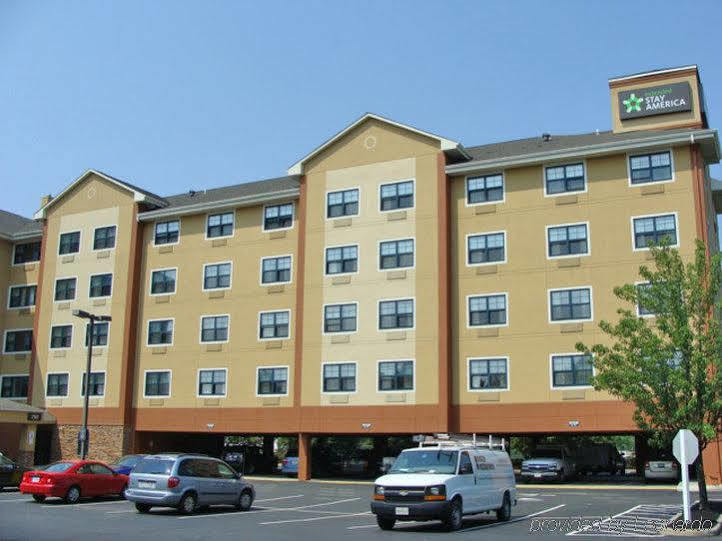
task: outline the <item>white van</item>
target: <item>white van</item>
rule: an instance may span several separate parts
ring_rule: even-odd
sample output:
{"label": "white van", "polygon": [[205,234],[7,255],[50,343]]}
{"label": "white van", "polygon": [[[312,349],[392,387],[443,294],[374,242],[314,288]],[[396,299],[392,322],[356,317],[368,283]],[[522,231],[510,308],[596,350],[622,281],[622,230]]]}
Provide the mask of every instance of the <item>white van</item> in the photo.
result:
{"label": "white van", "polygon": [[397,521],[417,521],[442,520],[450,530],[460,529],[464,515],[495,511],[499,521],[508,521],[511,516],[511,506],[517,504],[517,493],[514,473],[509,456],[503,449],[503,443],[485,443],[435,438],[420,443],[419,447],[403,450],[387,474],[377,479],[375,484],[371,510],[376,516],[379,527],[384,530],[392,529]]}

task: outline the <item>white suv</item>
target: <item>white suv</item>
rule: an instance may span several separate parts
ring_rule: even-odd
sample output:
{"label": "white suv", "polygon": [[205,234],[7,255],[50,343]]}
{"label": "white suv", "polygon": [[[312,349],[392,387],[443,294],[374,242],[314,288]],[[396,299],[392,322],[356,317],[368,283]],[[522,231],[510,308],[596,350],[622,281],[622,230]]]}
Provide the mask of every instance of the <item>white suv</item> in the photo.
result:
{"label": "white suv", "polygon": [[376,516],[379,527],[384,530],[392,529],[397,521],[411,521],[442,520],[451,531],[461,528],[463,515],[474,514],[494,510],[499,520],[506,521],[511,518],[511,506],[517,504],[517,494],[513,468],[508,454],[503,450],[493,450],[494,445],[502,448],[504,444],[483,446],[467,442],[437,439],[421,443],[419,447],[403,450],[387,474],[376,480],[370,509]]}

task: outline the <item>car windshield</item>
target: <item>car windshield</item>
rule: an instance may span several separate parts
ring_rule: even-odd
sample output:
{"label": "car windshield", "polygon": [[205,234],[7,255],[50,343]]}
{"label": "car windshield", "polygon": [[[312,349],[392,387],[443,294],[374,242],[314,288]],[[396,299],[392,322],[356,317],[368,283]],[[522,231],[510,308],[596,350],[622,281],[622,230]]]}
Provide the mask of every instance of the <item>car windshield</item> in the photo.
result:
{"label": "car windshield", "polygon": [[50,465],[44,470],[47,472],[65,472],[71,468],[75,464],[70,462],[59,462]]}
{"label": "car windshield", "polygon": [[429,450],[409,451],[403,451],[396,460],[389,472],[390,474],[425,473],[454,474],[456,469],[458,455],[458,451],[448,451],[437,449],[427,449]]}
{"label": "car windshield", "polygon": [[531,458],[551,458],[562,459],[562,451],[559,449],[539,449],[531,452]]}
{"label": "car windshield", "polygon": [[118,461],[117,465],[127,466],[131,467],[137,464],[143,457],[136,455],[129,455],[123,457]]}
{"label": "car windshield", "polygon": [[174,465],[175,461],[170,459],[142,459],[136,466],[133,471],[133,473],[155,474],[162,474],[169,475]]}

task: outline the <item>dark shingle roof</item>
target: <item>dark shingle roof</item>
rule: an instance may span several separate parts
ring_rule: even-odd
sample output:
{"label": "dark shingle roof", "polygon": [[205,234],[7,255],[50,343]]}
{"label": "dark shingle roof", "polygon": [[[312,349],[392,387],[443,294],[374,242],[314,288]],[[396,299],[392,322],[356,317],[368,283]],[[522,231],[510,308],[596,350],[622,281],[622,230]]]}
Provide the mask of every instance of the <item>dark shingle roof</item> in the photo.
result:
{"label": "dark shingle roof", "polygon": [[0,210],[0,235],[10,237],[18,235],[23,236],[23,235],[42,234],[42,225],[41,223],[7,211]]}
{"label": "dark shingle roof", "polygon": [[287,176],[245,183],[205,190],[197,191],[192,194],[188,192],[181,194],[164,197],[170,208],[225,201],[226,200],[265,194],[275,192],[279,192],[300,187],[298,177],[291,176]]}
{"label": "dark shingle roof", "polygon": [[[648,131],[635,131],[615,134],[610,131],[595,132],[575,135],[552,135],[550,141],[543,141],[541,135],[536,137],[469,147],[464,148],[474,161],[508,158],[530,154],[560,150],[564,150],[593,145],[653,137],[658,137],[661,132],[657,130]],[[688,128],[676,130],[666,130],[662,133],[685,133],[696,131],[695,129]]]}

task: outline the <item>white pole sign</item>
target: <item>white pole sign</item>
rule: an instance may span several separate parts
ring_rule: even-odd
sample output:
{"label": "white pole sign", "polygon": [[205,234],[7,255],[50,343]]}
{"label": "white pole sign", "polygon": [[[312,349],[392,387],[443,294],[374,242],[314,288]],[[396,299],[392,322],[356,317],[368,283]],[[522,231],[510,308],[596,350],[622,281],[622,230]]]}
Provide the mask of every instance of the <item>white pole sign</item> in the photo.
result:
{"label": "white pole sign", "polygon": [[697,458],[699,451],[698,440],[692,431],[685,429],[681,429],[674,438],[673,443],[673,453],[679,462],[681,467],[683,508],[683,513],[685,522],[690,520],[689,489],[688,466],[692,464]]}

